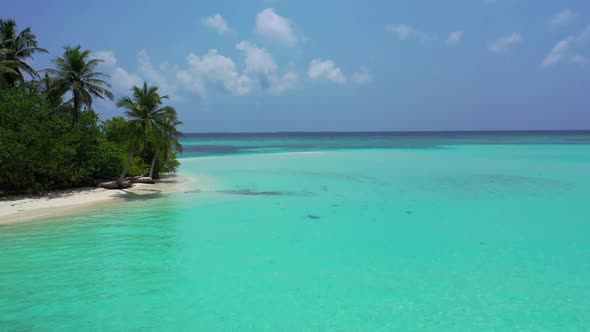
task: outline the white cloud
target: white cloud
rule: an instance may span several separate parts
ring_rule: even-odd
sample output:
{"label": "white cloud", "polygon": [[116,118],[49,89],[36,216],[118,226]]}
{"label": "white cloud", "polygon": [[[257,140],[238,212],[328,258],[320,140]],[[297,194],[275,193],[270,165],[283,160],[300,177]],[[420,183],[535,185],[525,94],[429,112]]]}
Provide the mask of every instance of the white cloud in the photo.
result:
{"label": "white cloud", "polygon": [[385,28],[386,31],[396,36],[401,40],[405,40],[411,35],[416,32],[415,31],[411,26],[403,24],[399,24],[395,25],[391,24],[387,24]]}
{"label": "white cloud", "polygon": [[575,20],[575,14],[572,10],[568,9],[566,9],[554,15],[550,21],[550,24],[554,26],[558,26],[567,25],[571,23]]}
{"label": "white cloud", "polygon": [[232,31],[227,22],[219,13],[217,13],[202,20],[202,24],[206,27],[216,30],[219,34],[224,34]]}
{"label": "white cloud", "polygon": [[352,75],[351,80],[354,83],[360,85],[368,84],[369,83],[373,80],[373,76],[367,68],[363,66],[356,72]]}
{"label": "white cloud", "polygon": [[147,81],[151,85],[155,85],[159,87],[159,92],[162,94],[167,95],[173,100],[180,98],[176,95],[175,86],[171,85],[163,72],[155,68],[151,62],[150,58],[145,50],[141,50],[138,54],[138,69],[139,75]]}
{"label": "white cloud", "polygon": [[585,57],[579,54],[570,54],[578,52],[585,47],[585,45],[590,39],[590,25],[588,25],[578,34],[570,36],[556,43],[545,57],[542,64],[545,68],[562,62],[579,65],[585,65],[587,61]]}
{"label": "white cloud", "polygon": [[103,62],[100,64],[107,67],[113,67],[116,65],[117,61],[113,51],[109,50],[100,50],[102,51],[98,51],[94,54],[93,58],[102,60]]}
{"label": "white cloud", "polygon": [[187,58],[188,65],[188,69],[182,70],[177,73],[177,79],[190,89],[202,96],[206,94],[205,85],[207,82],[220,85],[222,89],[235,95],[248,95],[253,89],[254,85],[252,79],[245,75],[239,74],[233,61],[228,57],[219,54],[216,49],[211,49],[205,55],[201,56],[190,53]]}
{"label": "white cloud", "polygon": [[243,52],[245,65],[242,73],[232,59],[219,53],[215,48],[210,50],[205,54],[201,56],[190,53],[187,58],[188,68],[176,71],[176,78],[179,84],[188,90],[196,93],[202,97],[206,97],[208,89],[212,87],[240,96],[251,94],[259,89],[265,90],[272,94],[280,94],[295,87],[298,80],[297,73],[290,71],[280,75],[278,67],[273,57],[266,49],[258,47],[250,42],[243,41],[237,44],[236,48]]}
{"label": "white cloud", "polygon": [[123,94],[128,94],[130,90],[133,86],[139,86],[143,84],[142,78],[135,74],[131,74],[124,69],[119,67],[116,67],[111,74],[111,80],[113,87],[114,91]]}
{"label": "white cloud", "polygon": [[278,15],[273,8],[267,8],[259,13],[256,18],[256,28],[259,34],[267,38],[275,41],[289,47],[294,47],[297,43],[297,38],[294,31],[293,25],[290,20],[285,17]]}
{"label": "white cloud", "polygon": [[270,81],[270,92],[276,95],[282,94],[284,92],[288,90],[294,89],[298,81],[298,74],[292,71],[290,71],[279,77],[273,76]]}
{"label": "white cloud", "polygon": [[420,31],[409,25],[405,24],[389,24],[385,26],[385,31],[396,37],[400,40],[404,41],[410,38],[416,38],[422,41],[434,41],[440,39],[436,35],[427,33]]}
{"label": "white cloud", "polygon": [[585,65],[587,61],[587,60],[584,56],[580,55],[575,55],[571,57],[570,62],[577,65]]}
{"label": "white cloud", "polygon": [[264,48],[260,48],[253,44],[245,41],[242,41],[236,45],[236,48],[240,50],[244,53],[245,57],[245,65],[246,63],[245,72],[248,73],[257,73],[268,74],[276,72],[277,66],[274,59],[270,53]]}
{"label": "white cloud", "polygon": [[321,80],[333,82],[338,84],[342,84],[346,83],[346,78],[342,72],[340,68],[338,68],[332,60],[313,59],[310,64],[308,71],[308,76],[313,80]]}
{"label": "white cloud", "polygon": [[461,43],[463,35],[463,31],[456,31],[450,33],[447,39],[447,44],[452,45],[457,45]]}
{"label": "white cloud", "polygon": [[494,40],[488,42],[488,50],[495,53],[499,53],[504,51],[511,46],[521,43],[522,39],[521,35],[517,33],[513,33],[506,36],[500,37]]}
{"label": "white cloud", "polygon": [[545,58],[543,62],[543,66],[546,67],[559,63],[566,55],[571,46],[571,44],[575,39],[571,36],[567,38],[560,41],[553,47],[549,53]]}
{"label": "white cloud", "polygon": [[244,41],[236,44],[236,48],[240,50],[244,53],[246,66],[244,72],[248,74],[258,74],[262,82],[263,88],[267,88],[274,94],[279,94],[294,87],[298,79],[298,75],[293,72],[289,72],[280,77],[278,73],[278,67],[273,57],[266,49],[258,47],[254,44]]}
{"label": "white cloud", "polygon": [[181,70],[176,73],[176,78],[182,87],[187,90],[195,93],[202,97],[206,97],[206,91],[205,82],[201,78],[197,76],[197,74],[192,73],[188,70]]}
{"label": "white cloud", "polygon": [[590,41],[590,25],[587,25],[584,29],[576,38],[576,40],[580,43],[585,43],[589,41]]}

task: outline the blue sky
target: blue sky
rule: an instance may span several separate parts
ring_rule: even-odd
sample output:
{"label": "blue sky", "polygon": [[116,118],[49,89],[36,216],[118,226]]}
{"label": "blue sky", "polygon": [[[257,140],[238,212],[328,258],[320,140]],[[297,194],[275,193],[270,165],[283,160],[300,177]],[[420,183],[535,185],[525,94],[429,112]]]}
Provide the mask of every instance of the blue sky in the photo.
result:
{"label": "blue sky", "polygon": [[[1,17],[15,19],[20,28],[31,27],[50,54],[35,57],[35,68],[48,68],[51,58],[61,54],[63,46],[80,44],[105,61],[100,70],[109,74],[117,97],[125,95],[131,86],[146,80],[171,96],[170,103],[177,108],[186,132],[337,131],[576,129],[590,129],[590,3],[586,0],[556,1],[540,0],[503,0],[311,1],[279,0],[233,1],[76,1],[14,1],[2,5]],[[120,113],[111,102],[95,102],[95,108],[104,118]]]}

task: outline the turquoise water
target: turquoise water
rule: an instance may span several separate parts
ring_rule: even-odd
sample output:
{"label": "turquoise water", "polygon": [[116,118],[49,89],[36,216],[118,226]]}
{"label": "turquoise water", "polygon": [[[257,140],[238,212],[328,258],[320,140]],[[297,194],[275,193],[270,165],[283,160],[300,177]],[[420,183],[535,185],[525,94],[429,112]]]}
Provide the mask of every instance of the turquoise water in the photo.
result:
{"label": "turquoise water", "polygon": [[[190,136],[185,143],[196,147],[184,156],[224,154],[222,157],[184,158],[180,173],[195,179],[183,192],[100,207],[68,218],[0,227],[0,331],[125,331],[154,330],[251,331],[590,331],[590,208],[590,151],[589,136],[464,137],[458,140],[430,136],[407,138],[402,147],[396,147],[384,137],[325,138],[280,138],[269,144],[268,138],[220,137],[206,140]],[[207,148],[198,151],[199,143],[206,141]],[[271,154],[259,148],[272,146]],[[211,145],[226,147],[216,151]]]}

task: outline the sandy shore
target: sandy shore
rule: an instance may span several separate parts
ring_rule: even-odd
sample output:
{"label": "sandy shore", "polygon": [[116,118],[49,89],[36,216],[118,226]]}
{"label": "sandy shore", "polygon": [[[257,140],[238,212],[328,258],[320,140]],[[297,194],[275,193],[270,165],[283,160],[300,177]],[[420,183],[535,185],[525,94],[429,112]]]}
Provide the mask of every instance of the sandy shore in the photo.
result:
{"label": "sandy shore", "polygon": [[93,207],[99,204],[108,204],[124,202],[124,198],[130,196],[164,194],[171,193],[184,190],[192,180],[177,176],[167,176],[157,181],[157,184],[135,184],[132,188],[121,190],[109,190],[101,188],[80,188],[68,190],[53,191],[44,195],[39,196],[19,197],[0,200],[0,225],[38,220],[48,218],[62,216],[75,213],[85,208]]}

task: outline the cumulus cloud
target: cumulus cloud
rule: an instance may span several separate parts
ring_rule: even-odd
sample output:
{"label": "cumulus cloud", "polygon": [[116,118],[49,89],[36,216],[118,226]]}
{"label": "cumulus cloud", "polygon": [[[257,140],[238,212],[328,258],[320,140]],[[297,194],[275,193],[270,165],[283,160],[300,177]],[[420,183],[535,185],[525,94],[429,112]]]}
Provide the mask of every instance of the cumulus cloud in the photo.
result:
{"label": "cumulus cloud", "polygon": [[581,33],[576,36],[576,41],[581,44],[588,43],[590,40],[590,25],[587,25]]}
{"label": "cumulus cloud", "polygon": [[111,79],[114,91],[123,94],[127,94],[133,86],[139,86],[143,83],[143,79],[139,75],[130,73],[122,68],[118,67],[113,70],[111,74]]}
{"label": "cumulus cloud", "polygon": [[309,65],[308,74],[309,78],[313,80],[320,80],[327,81],[339,84],[346,84],[346,78],[342,72],[340,68],[338,68],[332,60],[313,59]]}
{"label": "cumulus cloud", "polygon": [[554,15],[550,21],[550,24],[554,26],[560,26],[567,25],[571,23],[575,20],[575,14],[572,10],[568,9],[566,9]]}
{"label": "cumulus cloud", "polygon": [[544,67],[547,67],[558,63],[563,60],[571,46],[571,43],[575,40],[571,36],[558,42],[551,50],[542,63]]}
{"label": "cumulus cloud", "polygon": [[179,97],[176,93],[176,89],[174,85],[170,83],[166,76],[169,76],[161,70],[156,68],[152,63],[146,51],[142,49],[138,54],[138,69],[139,75],[145,79],[148,83],[157,85],[161,93],[169,96],[171,100],[179,99]]}
{"label": "cumulus cloud", "polygon": [[279,43],[285,46],[292,47],[296,45],[298,41],[292,22],[288,18],[278,15],[273,8],[268,8],[258,13],[256,20],[256,28],[259,34],[269,39]]}
{"label": "cumulus cloud", "polygon": [[243,52],[245,59],[245,67],[244,72],[248,74],[257,74],[263,88],[268,88],[272,94],[279,94],[287,90],[294,88],[299,76],[293,72],[289,72],[281,76],[278,73],[278,67],[272,55],[266,50],[246,41],[242,41],[236,45],[236,48]]}
{"label": "cumulus cloud", "polygon": [[298,81],[298,74],[292,71],[290,71],[279,77],[275,76],[271,77],[270,82],[270,92],[276,95],[281,94],[286,91],[294,89]]}
{"label": "cumulus cloud", "polygon": [[436,35],[427,33],[420,31],[409,25],[405,24],[389,24],[385,26],[385,31],[390,34],[402,41],[412,38],[416,38],[422,41],[434,41],[439,39]]}
{"label": "cumulus cloud", "polygon": [[584,56],[580,55],[575,55],[571,57],[570,62],[577,65],[585,65],[587,61],[587,60]]}
{"label": "cumulus cloud", "polygon": [[521,43],[522,39],[521,35],[517,33],[513,33],[506,36],[500,37],[494,40],[488,42],[488,47],[489,51],[496,53],[500,53],[505,51],[511,46]]}
{"label": "cumulus cloud", "polygon": [[210,28],[216,31],[220,34],[224,34],[232,31],[227,22],[219,13],[217,13],[202,20],[202,25],[206,27]]}
{"label": "cumulus cloud", "polygon": [[177,79],[190,89],[202,96],[206,94],[205,86],[207,82],[217,86],[226,91],[235,95],[246,95],[250,93],[254,86],[252,79],[238,72],[235,64],[231,58],[222,55],[215,49],[211,49],[205,55],[201,56],[190,53],[187,58],[188,68],[177,72]]}
{"label": "cumulus cloud", "polygon": [[219,54],[218,50],[212,49],[202,56],[191,53],[187,58],[188,67],[176,71],[177,82],[186,89],[203,97],[208,96],[208,90],[212,88],[239,96],[248,95],[260,90],[277,95],[294,88],[298,80],[298,74],[292,71],[280,74],[279,68],[271,54],[266,49],[261,48],[250,42],[242,41],[235,46],[243,53],[245,66],[242,71],[230,57]]}
{"label": "cumulus cloud", "polygon": [[461,43],[463,35],[463,31],[455,31],[450,33],[447,39],[447,44],[452,45],[457,45]]}
{"label": "cumulus cloud", "polygon": [[395,25],[391,24],[387,24],[385,28],[386,31],[396,36],[401,40],[405,40],[416,31],[410,26],[405,24],[399,24]]}
{"label": "cumulus cloud", "polygon": [[579,54],[570,55],[573,53],[583,47],[590,39],[590,25],[588,25],[578,34],[570,36],[557,42],[545,57],[542,63],[544,67],[552,66],[562,62],[568,62],[567,59],[569,59],[569,63],[573,64],[582,65],[586,64],[586,58]]}
{"label": "cumulus cloud", "polygon": [[365,67],[363,66],[356,72],[352,75],[351,80],[352,82],[356,84],[361,85],[367,84],[373,81],[373,77],[369,70]]}
{"label": "cumulus cloud", "polygon": [[113,51],[109,50],[103,50],[95,52],[93,58],[102,60],[103,61],[101,65],[109,67],[113,67],[116,65],[117,61]]}
{"label": "cumulus cloud", "polygon": [[277,70],[277,66],[273,57],[266,49],[257,47],[256,45],[245,41],[242,41],[236,45],[236,48],[240,50],[244,53],[245,57],[245,72],[250,73],[260,73],[267,74],[275,72]]}
{"label": "cumulus cloud", "polygon": [[542,63],[543,67],[549,67],[563,62],[572,64],[583,65],[587,62],[584,56],[575,53],[580,51],[590,40],[590,25],[588,25],[578,34],[569,36],[557,42],[545,57]]}

